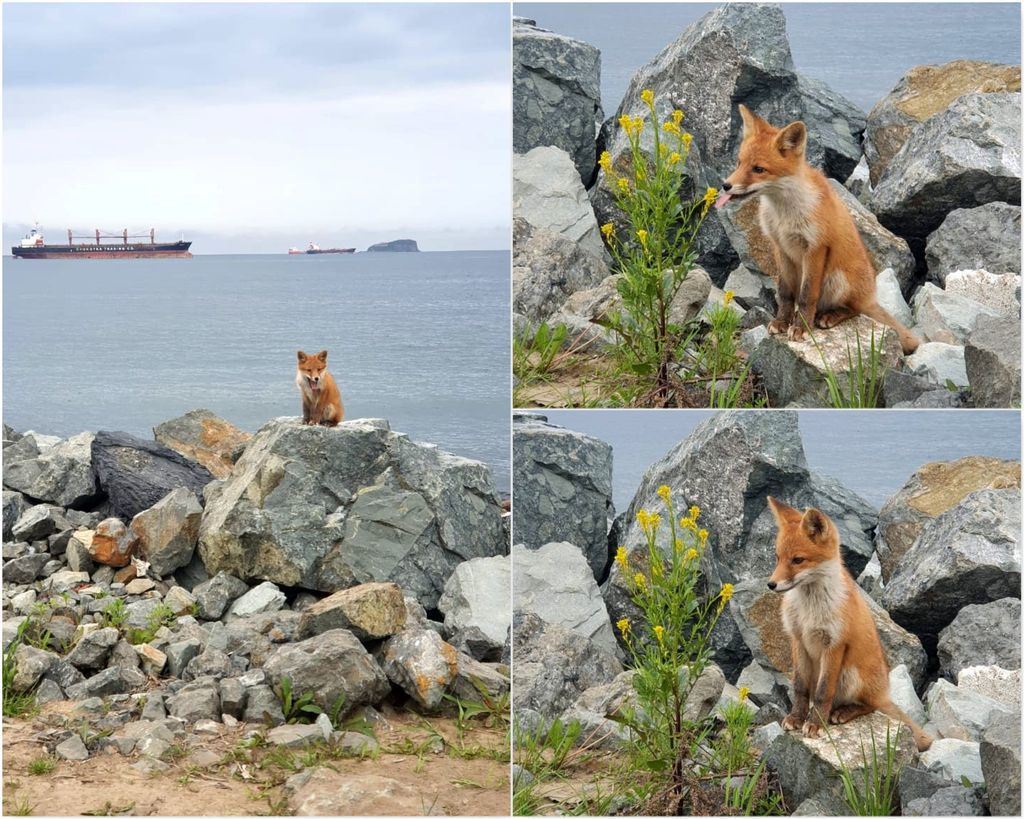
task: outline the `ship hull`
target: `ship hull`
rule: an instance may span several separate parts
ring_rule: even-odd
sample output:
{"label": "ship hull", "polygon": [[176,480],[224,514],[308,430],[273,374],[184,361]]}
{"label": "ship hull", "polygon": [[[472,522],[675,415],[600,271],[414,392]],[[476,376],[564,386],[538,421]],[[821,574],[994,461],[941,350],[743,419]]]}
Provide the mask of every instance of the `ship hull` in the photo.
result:
{"label": "ship hull", "polygon": [[348,254],[355,253],[355,248],[344,248],[340,249],[327,249],[309,250],[305,251],[306,254],[311,255],[334,254]]}
{"label": "ship hull", "polygon": [[190,246],[192,242],[182,242],[152,244],[148,243],[101,245],[45,245],[33,247],[12,247],[12,254],[15,258],[30,259],[128,259],[151,258],[191,258]]}

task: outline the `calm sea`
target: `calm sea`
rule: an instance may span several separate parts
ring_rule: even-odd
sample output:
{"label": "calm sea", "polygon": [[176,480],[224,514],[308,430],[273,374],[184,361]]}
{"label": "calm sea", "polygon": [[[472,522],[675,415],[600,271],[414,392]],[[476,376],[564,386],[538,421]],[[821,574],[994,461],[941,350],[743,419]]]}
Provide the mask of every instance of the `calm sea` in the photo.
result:
{"label": "calm sea", "polygon": [[296,350],[329,350],[329,366],[341,389],[348,418],[386,417],[395,430],[490,465],[499,491],[509,490],[509,254],[503,251],[356,254],[343,256],[232,255],[195,257],[189,260],[3,261],[3,419],[14,427],[64,436],[86,430],[111,429],[151,437],[154,425],[201,406],[252,432],[272,417],[301,413],[294,379]]}
{"label": "calm sea", "polygon": [[[1020,460],[1020,412],[969,410],[931,411],[896,410],[888,411],[809,411],[799,411],[799,428],[810,469],[831,476],[878,508],[901,487],[919,466],[932,461],[954,460],[971,454]],[[625,511],[647,467],[660,458],[714,412],[706,410],[542,410],[552,423],[596,437],[613,446],[613,491],[616,510]]]}
{"label": "calm sea", "polygon": [[[851,100],[866,112],[891,89],[909,68],[923,64],[939,64],[956,59],[972,59],[1019,65],[1021,50],[1021,11],[1018,3],[788,3],[783,6],[795,69],[821,81]],[[607,116],[613,114],[626,90],[630,77],[684,31],[687,26],[718,5],[701,3],[515,3],[515,14],[536,19],[540,26],[587,42],[601,49],[603,107]]]}

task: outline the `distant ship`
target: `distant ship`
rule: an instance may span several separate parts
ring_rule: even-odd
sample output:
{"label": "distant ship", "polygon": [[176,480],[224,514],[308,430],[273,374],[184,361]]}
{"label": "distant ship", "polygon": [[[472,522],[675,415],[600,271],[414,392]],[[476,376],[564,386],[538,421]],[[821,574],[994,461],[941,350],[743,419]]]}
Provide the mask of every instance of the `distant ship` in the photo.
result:
{"label": "distant ship", "polygon": [[347,254],[356,252],[356,248],[321,248],[311,241],[309,247],[304,251],[294,247],[288,249],[288,255],[327,254]]}
{"label": "distant ship", "polygon": [[[95,243],[88,242],[75,244],[74,240],[94,237],[75,236],[68,230],[68,244],[46,244],[44,237],[36,225],[21,241],[19,246],[12,247],[12,254],[15,258],[34,259],[75,259],[118,258],[122,259],[143,258],[191,258],[190,247],[192,242],[182,241],[167,243],[155,243],[155,229],[149,232],[147,241],[128,241],[147,238],[146,234],[129,236],[126,228],[121,234],[101,234],[100,230],[95,230]],[[121,239],[117,243],[104,242],[105,239]]]}

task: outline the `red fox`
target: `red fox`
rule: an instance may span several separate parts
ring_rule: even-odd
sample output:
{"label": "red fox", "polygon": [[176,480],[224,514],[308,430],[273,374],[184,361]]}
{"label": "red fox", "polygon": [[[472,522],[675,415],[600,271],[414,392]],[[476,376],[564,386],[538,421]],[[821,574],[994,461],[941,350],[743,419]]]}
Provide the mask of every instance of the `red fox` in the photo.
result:
{"label": "red fox", "polygon": [[761,229],[771,242],[779,271],[777,315],[768,325],[770,333],[786,333],[791,340],[802,340],[810,327],[828,328],[861,313],[896,330],[904,353],[913,353],[921,341],[876,302],[876,273],[850,214],[821,173],[805,161],[807,133],[804,123],[797,120],[778,130],[740,104],[744,129],[737,168],[724,182],[715,208],[759,193],[759,216]]}
{"label": "red fox", "polygon": [[839,534],[833,522],[820,511],[811,507],[802,513],[768,496],[768,504],[779,526],[776,541],[777,565],[768,582],[769,589],[785,594],[782,604],[783,626],[791,641],[794,672],[794,705],[781,724],[786,731],[802,729],[804,736],[817,737],[823,723],[842,724],[858,716],[878,711],[909,726],[919,751],[927,750],[933,740],[890,700],[889,669],[874,621],[857,585],[843,565],[839,549]]}
{"label": "red fox", "polygon": [[300,350],[297,354],[298,360],[296,383],[302,396],[303,425],[314,425],[335,426],[344,419],[344,410],[339,389],[330,373],[326,371],[328,351],[324,350],[314,355],[309,355]]}

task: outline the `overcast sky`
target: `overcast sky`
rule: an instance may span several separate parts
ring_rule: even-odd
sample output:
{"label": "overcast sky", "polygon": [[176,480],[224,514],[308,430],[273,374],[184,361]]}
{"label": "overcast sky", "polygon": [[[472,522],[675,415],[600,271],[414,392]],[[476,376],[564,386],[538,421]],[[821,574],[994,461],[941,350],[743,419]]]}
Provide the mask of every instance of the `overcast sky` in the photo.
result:
{"label": "overcast sky", "polygon": [[54,241],[70,226],[77,231],[157,228],[158,238],[176,239],[181,231],[197,241],[195,252],[280,251],[293,244],[365,246],[373,241],[410,236],[430,250],[508,247],[511,155],[509,9],[507,4],[442,5],[198,4],[3,4],[4,252],[21,229],[37,220]]}

